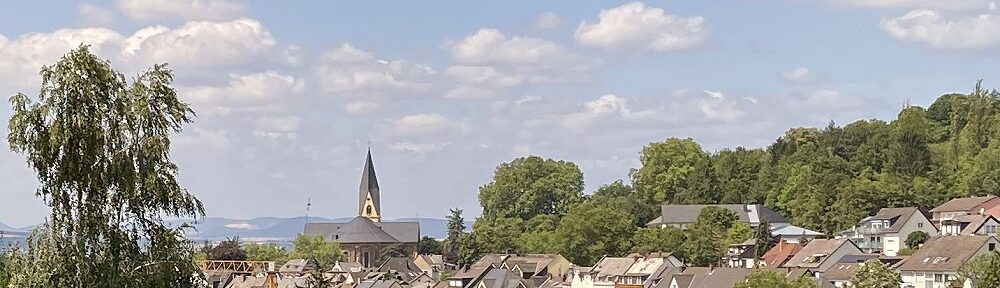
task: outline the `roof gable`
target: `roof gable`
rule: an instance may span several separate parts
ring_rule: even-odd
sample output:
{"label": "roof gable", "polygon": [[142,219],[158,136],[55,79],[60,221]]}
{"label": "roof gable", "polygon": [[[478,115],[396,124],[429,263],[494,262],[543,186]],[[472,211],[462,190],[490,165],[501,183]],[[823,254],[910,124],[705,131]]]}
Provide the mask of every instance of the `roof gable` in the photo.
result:
{"label": "roof gable", "polygon": [[925,243],[911,256],[900,264],[898,270],[915,271],[956,271],[960,268],[962,264],[972,259],[988,242],[996,243],[997,240],[991,236],[936,236],[931,238]]}

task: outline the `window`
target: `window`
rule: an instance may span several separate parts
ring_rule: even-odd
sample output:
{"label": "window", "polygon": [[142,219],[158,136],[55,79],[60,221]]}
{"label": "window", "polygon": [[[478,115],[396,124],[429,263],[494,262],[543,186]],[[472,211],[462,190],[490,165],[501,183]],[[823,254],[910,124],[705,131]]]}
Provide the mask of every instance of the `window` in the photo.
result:
{"label": "window", "polygon": [[994,251],[996,248],[996,244],[994,243],[989,243],[988,246],[988,250],[990,251]]}
{"label": "window", "polygon": [[917,224],[918,229],[919,228],[923,228],[923,224],[925,223],[919,222]]}
{"label": "window", "polygon": [[941,283],[945,282],[944,278],[945,278],[943,274],[934,274],[934,282]]}
{"label": "window", "polygon": [[367,215],[371,215],[372,213],[372,208],[371,206],[367,206],[366,209],[366,213]]}

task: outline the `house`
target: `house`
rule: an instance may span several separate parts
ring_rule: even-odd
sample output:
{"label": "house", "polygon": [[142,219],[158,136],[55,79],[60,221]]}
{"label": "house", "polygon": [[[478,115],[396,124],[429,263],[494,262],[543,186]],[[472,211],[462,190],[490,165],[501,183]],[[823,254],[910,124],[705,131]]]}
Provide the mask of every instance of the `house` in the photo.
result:
{"label": "house", "polygon": [[756,204],[751,205],[733,204],[705,205],[682,205],[666,204],[661,206],[661,215],[655,219],[647,223],[647,227],[653,228],[656,227],[663,228],[669,226],[677,227],[682,229],[695,222],[702,209],[710,206],[723,208],[735,212],[740,221],[748,224],[752,227],[756,227],[763,221],[769,221],[772,227],[785,226],[790,224],[788,220],[774,211],[762,205]]}
{"label": "house", "polygon": [[997,228],[1000,227],[1000,222],[994,216],[986,214],[976,214],[974,215],[960,215],[947,219],[940,219],[941,230],[940,235],[945,236],[974,235],[983,235],[996,236]]}
{"label": "house", "polygon": [[777,244],[765,253],[761,258],[761,266],[768,267],[780,267],[800,251],[804,247],[797,243],[792,243],[780,240]]}
{"label": "house", "polygon": [[302,276],[306,274],[310,273],[316,269],[316,262],[303,259],[291,259],[284,264],[280,267],[278,272],[283,275],[290,276]]}
{"label": "house", "polygon": [[667,278],[675,272],[679,272],[684,266],[683,262],[670,253],[652,253],[648,255],[640,255],[638,254],[628,255],[635,260],[624,273],[618,276],[614,286],[617,288],[647,288],[654,287]]}
{"label": "house", "polygon": [[945,288],[947,282],[957,279],[958,271],[963,264],[982,254],[993,252],[998,249],[998,240],[992,236],[936,236],[931,238],[925,243],[910,257],[902,262],[898,267],[903,283],[903,287],[924,288]]}
{"label": "house", "polygon": [[408,256],[415,258],[420,237],[419,222],[383,222],[381,218],[380,193],[378,183],[373,164],[370,149],[366,157],[359,192],[359,215],[346,223],[305,223],[303,234],[309,236],[323,236],[326,240],[338,242],[347,260],[360,263],[364,267],[372,267],[379,264],[376,260],[383,249],[396,246],[402,248]]}
{"label": "house", "polygon": [[489,263],[479,263],[483,265],[473,265],[463,271],[459,272],[454,275],[450,276],[436,285],[435,288],[468,288],[473,287],[490,271],[498,268]]}
{"label": "house", "polygon": [[402,285],[407,285],[411,283],[416,279],[425,274],[410,258],[404,257],[390,257],[383,262],[375,271],[375,273],[382,273],[390,275],[388,276],[382,276],[381,279],[392,278],[402,282]]}
{"label": "house", "polygon": [[1000,215],[990,213],[1000,212],[1000,197],[994,196],[986,196],[982,197],[970,197],[953,199],[945,203],[930,210],[932,214],[932,219],[936,222],[953,218],[962,215],[974,215],[989,214],[1000,219]]}
{"label": "house", "polygon": [[361,272],[365,269],[360,263],[354,262],[349,262],[337,261],[331,269],[331,271],[338,272]]}
{"label": "house", "polygon": [[821,238],[826,235],[821,232],[810,230],[805,228],[792,225],[778,226],[772,225],[771,234],[778,239],[790,243],[796,243],[800,242],[800,239],[812,240],[817,238]]}
{"label": "house", "polygon": [[418,268],[426,273],[432,278],[437,279],[441,272],[446,271],[448,264],[444,263],[443,255],[432,255],[420,254],[422,255],[417,255],[417,257],[413,259]]}
{"label": "house", "polygon": [[753,268],[756,260],[755,253],[756,239],[752,238],[743,242],[729,245],[726,255],[723,256],[723,262],[727,267],[736,268]]}
{"label": "house", "polygon": [[528,254],[526,255],[509,255],[502,259],[502,262],[499,267],[503,269],[508,269],[522,274],[522,278],[526,279],[537,278],[547,278],[551,280],[562,280],[564,276],[570,268],[571,264],[565,257],[557,254]]}
{"label": "house", "polygon": [[803,268],[812,270],[818,276],[822,276],[822,274],[839,262],[842,257],[849,255],[863,254],[861,250],[849,239],[818,239],[811,241],[781,267],[786,268]]}
{"label": "house", "polygon": [[898,263],[899,259],[891,257],[887,258],[879,258],[879,254],[859,254],[857,255],[846,255],[843,257],[834,265],[823,274],[823,278],[834,286],[837,287],[849,287],[854,276],[854,275],[859,268],[864,266],[866,261],[873,259],[877,259],[881,262],[887,265],[892,266]]}
{"label": "house", "polygon": [[740,281],[744,281],[749,274],[754,270],[747,268],[711,268],[700,267],[696,268],[689,268],[678,274],[673,277],[668,288],[730,288]]}
{"label": "house", "polygon": [[[375,280],[367,280],[359,283],[353,288],[403,288],[402,284],[396,280],[388,280],[379,279]],[[304,287],[309,287],[307,286],[301,286]]]}
{"label": "house", "polygon": [[523,278],[521,274],[507,269],[503,269],[495,268],[496,269],[491,269],[475,284],[470,288],[538,288],[538,284]]}
{"label": "house", "polygon": [[[289,288],[308,287],[308,278],[304,277],[278,277],[272,278],[269,276],[253,276],[241,275],[243,276],[235,277],[225,288],[257,288],[266,287]],[[274,281],[269,284],[275,285],[273,286],[269,285],[268,281]]]}
{"label": "house", "polygon": [[858,226],[850,230],[839,233],[838,238],[847,238],[855,242],[859,248],[868,253],[881,253],[888,256],[896,256],[900,249],[905,248],[905,240],[911,232],[922,231],[930,235],[935,235],[939,232],[927,216],[916,207],[906,207],[902,208],[884,208],[880,210],[873,216],[863,219]]}
{"label": "house", "polygon": [[574,273],[571,283],[571,288],[613,288],[618,281],[618,277],[625,274],[635,261],[635,259],[627,257],[608,257],[606,256],[601,259],[592,267],[588,269],[577,269]]}

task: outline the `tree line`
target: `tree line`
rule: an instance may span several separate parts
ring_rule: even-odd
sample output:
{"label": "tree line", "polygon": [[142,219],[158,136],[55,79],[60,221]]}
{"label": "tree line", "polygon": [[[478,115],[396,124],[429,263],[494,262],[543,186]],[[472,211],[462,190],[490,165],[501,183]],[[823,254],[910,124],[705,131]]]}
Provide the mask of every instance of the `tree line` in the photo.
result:
{"label": "tree line", "polygon": [[717,221],[695,225],[715,225],[709,229],[647,229],[646,223],[658,216],[660,204],[762,204],[784,215],[795,225],[831,234],[850,228],[863,218],[884,207],[915,207],[929,209],[953,198],[994,194],[1000,191],[1000,94],[977,83],[969,94],[943,94],[927,107],[906,106],[892,120],[864,119],[840,126],[832,122],[824,128],[792,127],[768,146],[759,148],[736,147],[709,152],[692,139],[669,138],[646,145],[638,152],[641,166],[629,171],[630,179],[601,185],[590,193],[585,193],[584,176],[573,162],[528,156],[500,164],[495,170],[492,181],[480,187],[478,195],[483,215],[476,219],[470,233],[451,230],[446,250],[459,262],[468,263],[487,253],[560,253],[579,265],[591,265],[603,255],[623,255],[633,252],[664,251],[677,253],[691,263],[719,261],[720,245],[741,242],[750,237],[749,228]]}

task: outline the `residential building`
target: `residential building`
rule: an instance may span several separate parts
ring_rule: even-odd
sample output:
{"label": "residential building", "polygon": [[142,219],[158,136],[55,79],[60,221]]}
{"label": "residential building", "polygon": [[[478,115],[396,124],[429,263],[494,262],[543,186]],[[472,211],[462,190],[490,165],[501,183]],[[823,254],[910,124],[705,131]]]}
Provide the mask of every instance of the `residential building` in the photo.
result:
{"label": "residential building", "polygon": [[538,288],[540,283],[536,283],[532,281],[522,278],[521,274],[511,270],[495,268],[487,272],[472,288]]}
{"label": "residential building", "polygon": [[710,268],[699,269],[693,268],[689,268],[678,274],[673,277],[668,288],[715,288],[732,287],[740,281],[744,281],[749,274],[754,270],[749,268],[731,268],[722,267],[714,269]]}
{"label": "residential building", "polygon": [[430,255],[423,254],[419,255],[413,260],[419,269],[423,271],[427,274],[432,278],[437,279],[441,272],[445,271],[450,266],[455,266],[453,265],[449,265],[444,262],[443,255]]}
{"label": "residential building", "polygon": [[390,278],[396,279],[406,285],[410,284],[426,273],[420,269],[413,260],[407,257],[390,257],[383,262],[375,271],[375,273],[388,274],[389,277],[384,276],[378,277],[383,279]]}
{"label": "residential building", "polygon": [[641,255],[637,254],[629,255],[634,261],[630,267],[622,274],[618,276],[614,286],[617,288],[649,288],[654,287],[670,275],[681,270],[684,266],[683,262],[670,253],[652,253],[648,255]]}
{"label": "residential building", "polygon": [[780,267],[789,260],[801,250],[804,247],[798,243],[793,243],[779,240],[777,244],[765,253],[761,258],[762,262],[760,266],[767,267]]}
{"label": "residential building", "polygon": [[[932,219],[936,222],[951,219],[957,216],[966,215],[977,215],[994,213],[1000,210],[1000,197],[992,196],[958,198],[953,199],[945,203],[930,210],[932,214]],[[1000,215],[994,214],[990,215],[1000,218]]]}
{"label": "residential building", "polygon": [[323,236],[329,241],[339,242],[345,258],[349,261],[361,263],[365,267],[372,267],[381,263],[376,263],[383,248],[400,245],[409,257],[416,257],[420,235],[419,222],[384,222],[381,218],[380,193],[371,155],[369,149],[362,173],[359,198],[359,215],[346,223],[306,223],[303,234],[309,236]]}
{"label": "residential building", "polygon": [[756,239],[752,238],[743,242],[729,245],[727,252],[723,259],[724,264],[732,268],[753,268],[756,260],[755,253],[755,246]]}
{"label": "residential building", "polygon": [[818,276],[822,276],[822,274],[839,262],[841,258],[847,255],[852,255],[863,254],[861,250],[853,242],[848,239],[817,239],[810,242],[805,246],[781,267],[786,268],[799,268],[810,269]]}
{"label": "residential building", "polygon": [[[402,288],[403,286],[399,281],[390,279],[391,280],[377,279],[372,280],[366,280],[361,282],[357,284],[354,288]],[[301,286],[304,287],[309,287],[307,286]]]}
{"label": "residential building", "polygon": [[[962,265],[977,256],[998,250],[998,240],[992,236],[937,236],[931,238],[925,243],[911,256],[902,262],[898,267],[903,283],[902,287],[921,288],[946,288],[948,282],[957,279],[959,270]],[[971,283],[964,283],[967,287]]]}
{"label": "residential building", "polygon": [[564,257],[557,254],[528,254],[526,255],[508,255],[503,258],[500,268],[507,269],[520,273],[524,279],[529,279],[548,278],[546,279],[561,281],[569,269],[572,264]]}
{"label": "residential building", "polygon": [[974,215],[960,215],[952,217],[948,219],[941,219],[939,223],[941,224],[940,235],[945,236],[974,235],[981,235],[996,236],[998,227],[1000,227],[1000,222],[994,216],[986,214],[976,214]]}
{"label": "residential building", "polygon": [[769,221],[772,227],[786,226],[790,224],[788,220],[776,212],[762,205],[756,204],[751,205],[733,204],[705,205],[681,205],[667,204],[661,206],[661,215],[647,224],[648,227],[656,227],[663,228],[669,226],[677,227],[682,229],[695,222],[702,209],[711,206],[727,209],[736,213],[740,221],[748,224],[752,227],[756,227],[763,221]]}
{"label": "residential building", "polygon": [[836,238],[843,238],[850,239],[855,242],[857,246],[867,253],[881,253],[888,256],[896,256],[899,251],[905,247],[905,240],[911,232],[922,231],[930,235],[936,235],[938,231],[929,218],[916,207],[905,207],[903,208],[883,208],[875,215],[862,220],[857,227],[840,233]]}
{"label": "residential building", "polygon": [[635,261],[635,258],[625,257],[609,257],[605,256],[597,262],[594,266],[589,269],[577,269],[574,273],[571,283],[571,288],[613,288],[618,281],[618,277],[625,274]]}
{"label": "residential building", "polygon": [[[308,287],[308,277],[277,277],[260,275],[262,276],[241,275],[241,276],[233,278],[231,282],[229,282],[226,288],[254,288],[265,287],[288,288]],[[392,287],[395,288],[401,288],[399,287]]]}
{"label": "residential building", "polygon": [[278,272],[283,275],[288,276],[302,276],[306,274],[310,273],[316,269],[316,262],[304,259],[292,259],[289,260],[279,268]]}
{"label": "residential building", "polygon": [[486,262],[484,265],[473,265],[466,269],[446,278],[445,280],[437,284],[434,288],[468,288],[475,287],[482,278],[490,271],[498,268]]}
{"label": "residential building", "polygon": [[776,239],[790,243],[796,243],[800,242],[800,239],[811,240],[825,237],[824,233],[793,225],[777,226],[772,225],[771,233]]}

